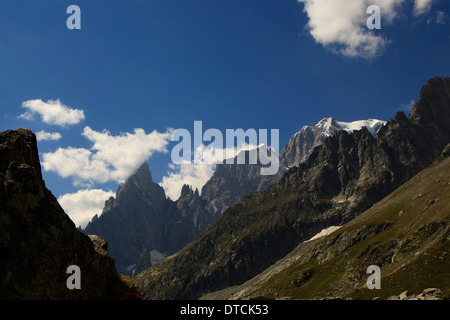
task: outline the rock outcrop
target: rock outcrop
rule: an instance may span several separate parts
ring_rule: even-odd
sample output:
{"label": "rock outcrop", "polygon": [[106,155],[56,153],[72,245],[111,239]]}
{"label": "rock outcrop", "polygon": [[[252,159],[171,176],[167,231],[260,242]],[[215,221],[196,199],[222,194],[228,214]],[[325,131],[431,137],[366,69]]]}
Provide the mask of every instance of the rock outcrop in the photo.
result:
{"label": "rock outcrop", "polygon": [[392,296],[387,300],[440,300],[443,295],[443,291],[437,288],[428,288],[423,290],[423,292],[417,295],[409,291],[405,291],[400,294],[400,295],[396,296]]}
{"label": "rock outcrop", "polygon": [[[27,129],[7,130],[0,133],[0,275],[0,299],[120,299],[129,297],[122,292],[128,290],[120,280],[116,272],[113,259],[104,254],[98,254],[89,238],[77,230],[74,224],[59,205],[56,199],[46,187],[42,177],[35,135]],[[66,283],[69,276],[66,272],[70,265],[77,265],[81,272],[81,289],[68,289]]]}

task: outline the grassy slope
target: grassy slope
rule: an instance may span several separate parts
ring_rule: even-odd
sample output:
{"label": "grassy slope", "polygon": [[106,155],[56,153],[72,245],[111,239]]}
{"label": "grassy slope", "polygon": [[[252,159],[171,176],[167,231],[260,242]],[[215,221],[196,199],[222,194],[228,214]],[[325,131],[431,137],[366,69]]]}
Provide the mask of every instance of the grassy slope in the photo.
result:
{"label": "grassy slope", "polygon": [[[236,286],[205,296],[206,299],[223,298],[245,299],[257,297],[310,299],[334,296],[358,299],[371,299],[376,296],[386,299],[391,296],[408,290],[417,294],[427,287],[439,287],[448,298],[450,294],[450,256],[445,253],[450,251],[450,156],[430,166],[364,213],[327,237],[315,241],[302,244],[295,250],[259,275],[240,286]],[[381,290],[368,290],[365,284],[369,276],[366,272],[367,266],[377,264],[381,269]]]}

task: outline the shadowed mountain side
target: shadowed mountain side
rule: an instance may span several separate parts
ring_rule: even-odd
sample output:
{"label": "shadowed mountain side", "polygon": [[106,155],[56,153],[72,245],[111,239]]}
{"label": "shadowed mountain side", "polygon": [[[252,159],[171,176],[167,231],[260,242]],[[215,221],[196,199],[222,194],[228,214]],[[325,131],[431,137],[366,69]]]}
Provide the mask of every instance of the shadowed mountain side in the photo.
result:
{"label": "shadowed mountain side", "polygon": [[[120,281],[115,269],[114,262],[105,251],[101,254],[96,251],[90,238],[78,231],[73,223],[60,206],[56,199],[46,187],[42,177],[35,135],[27,129],[7,130],[0,133],[0,299],[123,299],[129,296],[123,293],[129,289]],[[69,276],[66,272],[69,265],[78,265],[81,273],[81,289],[68,290],[66,283]]]}

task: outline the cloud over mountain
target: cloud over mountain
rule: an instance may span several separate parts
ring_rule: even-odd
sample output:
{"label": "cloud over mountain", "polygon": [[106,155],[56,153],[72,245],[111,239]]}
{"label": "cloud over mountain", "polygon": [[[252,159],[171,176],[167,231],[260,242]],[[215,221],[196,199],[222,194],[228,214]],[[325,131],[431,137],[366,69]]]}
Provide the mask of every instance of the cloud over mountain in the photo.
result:
{"label": "cloud over mountain", "polygon": [[72,177],[74,185],[90,186],[94,183],[104,183],[109,181],[124,182],[127,177],[141,164],[149,158],[155,152],[167,152],[166,148],[169,142],[170,134],[168,131],[162,133],[155,130],[148,134],[143,129],[139,128],[135,129],[133,133],[126,132],[115,136],[106,130],[99,132],[92,129],[87,125],[83,131],[82,135],[94,144],[90,149],[69,147],[64,148],[60,147],[55,151],[42,154],[42,165],[45,171],[53,171],[65,178]]}

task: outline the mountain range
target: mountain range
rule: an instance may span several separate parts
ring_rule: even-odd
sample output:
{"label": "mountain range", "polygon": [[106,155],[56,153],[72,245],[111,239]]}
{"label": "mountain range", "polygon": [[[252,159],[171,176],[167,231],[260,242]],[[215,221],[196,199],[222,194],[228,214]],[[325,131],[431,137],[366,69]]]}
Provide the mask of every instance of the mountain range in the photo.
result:
{"label": "mountain range", "polygon": [[[202,188],[201,192],[194,191],[187,185],[183,185],[180,197],[175,201],[167,199],[163,189],[152,180],[152,175],[146,162],[118,188],[115,196],[106,201],[102,214],[93,218],[82,232],[86,234],[96,234],[107,240],[110,245],[110,255],[114,258],[118,272],[130,275],[135,275],[166,257],[176,252],[192,241],[211,224],[230,206],[247,193],[264,190],[277,181],[287,169],[281,164],[276,175],[260,175],[261,163],[251,164],[247,161],[243,164],[237,164],[236,160],[241,154],[248,159],[250,150],[240,152],[231,164],[225,161],[217,165],[213,175]],[[357,121],[349,123],[337,121],[332,118],[325,118],[312,127],[306,126],[293,136],[280,155],[280,161],[289,165],[291,153],[303,152],[303,158],[307,158],[314,148],[322,143],[328,137],[340,130],[352,131],[366,126],[373,136],[385,122],[378,120]]]}
{"label": "mountain range", "polygon": [[[418,293],[429,286],[440,286],[444,295],[449,296],[448,262],[449,228],[450,78],[435,77],[425,83],[409,116],[400,111],[387,122],[372,120],[347,123],[325,118],[316,125],[299,131],[279,155],[283,162],[277,176],[260,176],[261,164],[243,165],[218,164],[212,177],[199,192],[185,184],[176,202],[167,198],[163,188],[153,181],[149,166],[145,163],[118,188],[115,195],[106,201],[102,214],[94,217],[84,231],[77,230],[46,186],[42,176],[35,135],[27,128],[0,132],[0,294],[2,299],[124,299],[141,295],[148,299],[278,298],[311,299],[330,297],[365,299],[373,297],[375,293],[364,286],[367,265],[379,265],[383,273],[383,291],[378,292],[384,299],[406,287]],[[67,267],[77,265],[82,271],[81,291],[67,288]],[[118,276],[117,272],[134,276],[131,280]],[[427,288],[424,292],[442,292]]]}
{"label": "mountain range", "polygon": [[[330,227],[312,238],[299,244],[293,251],[253,278],[240,285],[207,295],[202,299],[253,299],[257,298],[276,299],[319,299],[330,298],[366,300],[377,298],[398,300],[397,296],[402,293],[405,299],[421,292],[426,288],[437,288],[448,296],[450,288],[450,263],[447,256],[450,249],[450,143],[436,161],[393,192],[360,215],[343,226]],[[367,267],[376,264],[380,269],[381,276],[380,289],[374,290],[367,289]],[[426,299],[419,295],[414,299]]]}
{"label": "mountain range", "polygon": [[241,284],[255,276],[289,253],[300,243],[310,238],[327,227],[343,225],[355,218],[388,195],[436,160],[450,140],[450,78],[435,77],[425,84],[409,116],[400,111],[379,130],[375,138],[366,127],[351,133],[343,130],[325,139],[322,144],[314,149],[306,161],[288,170],[279,180],[263,191],[246,194],[230,207],[208,228],[181,250],[136,276],[134,282],[146,297],[152,299],[196,299],[208,293]]}
{"label": "mountain range", "polygon": [[[180,197],[175,201],[167,198],[163,188],[153,181],[149,167],[146,162],[118,188],[115,196],[106,201],[102,214],[93,218],[82,232],[86,234],[95,234],[107,240],[110,248],[109,253],[114,259],[119,273],[130,275],[134,275],[156,263],[167,256],[176,252],[192,241],[218,218],[226,208],[238,200],[244,194],[253,191],[261,191],[268,187],[280,177],[284,171],[283,167],[276,176],[264,176],[260,174],[261,164],[228,164],[224,160],[222,164],[217,164],[215,172],[211,178],[203,187],[201,193],[187,185],[183,185]],[[247,156],[249,151],[241,151]]]}
{"label": "mountain range", "polygon": [[305,126],[291,137],[287,145],[283,147],[280,153],[280,162],[288,167],[297,166],[301,163],[305,162],[314,149],[316,147],[320,145],[329,137],[341,130],[344,130],[350,133],[355,130],[359,130],[363,127],[367,128],[374,138],[382,126],[386,124],[386,122],[381,120],[372,119],[347,122],[338,121],[331,117],[327,118],[324,118],[313,126]]}

